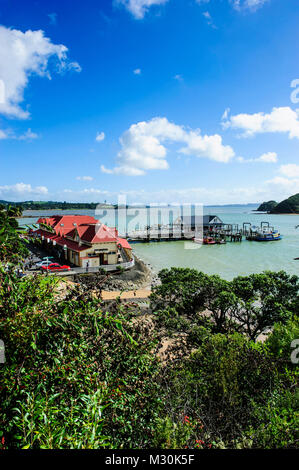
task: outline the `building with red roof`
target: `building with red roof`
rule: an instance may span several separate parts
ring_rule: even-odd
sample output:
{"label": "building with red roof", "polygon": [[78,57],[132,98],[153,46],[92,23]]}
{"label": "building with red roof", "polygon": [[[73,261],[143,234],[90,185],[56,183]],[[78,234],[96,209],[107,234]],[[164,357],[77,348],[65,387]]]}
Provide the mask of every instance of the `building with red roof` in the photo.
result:
{"label": "building with red roof", "polygon": [[88,266],[93,267],[122,264],[132,260],[132,249],[126,239],[119,238],[117,228],[110,228],[100,222],[93,217],[89,216],[75,215],[57,215],[49,217],[42,217],[38,219],[39,229],[33,232],[33,235],[40,238],[45,248],[49,251],[56,254],[61,258],[77,266],[84,267]]}

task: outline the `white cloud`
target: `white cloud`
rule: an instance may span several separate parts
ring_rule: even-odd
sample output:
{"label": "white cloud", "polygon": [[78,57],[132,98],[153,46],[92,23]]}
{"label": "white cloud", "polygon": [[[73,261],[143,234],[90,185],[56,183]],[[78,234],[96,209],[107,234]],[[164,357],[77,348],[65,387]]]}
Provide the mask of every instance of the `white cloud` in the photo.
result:
{"label": "white cloud", "polygon": [[26,132],[18,137],[18,140],[30,140],[37,139],[39,135],[31,131],[30,127]]}
{"label": "white cloud", "polygon": [[222,121],[226,121],[228,118],[230,112],[230,108],[228,108],[230,107],[226,108],[223,114],[221,119]]}
{"label": "white cloud", "polygon": [[265,3],[269,1],[270,0],[229,0],[230,2],[236,10],[240,11],[245,9],[249,9],[250,10],[255,11],[259,8],[263,6]]}
{"label": "white cloud", "polygon": [[[165,4],[170,0],[116,0],[117,3],[122,5],[137,19],[143,19],[145,15],[149,10],[151,6],[157,5],[161,5]],[[242,11],[246,10],[254,12],[270,0],[227,0],[232,5],[234,9],[238,11]],[[194,0],[199,5],[204,5],[210,3],[210,0]]]}
{"label": "white cloud", "polygon": [[90,176],[79,176],[75,178],[78,180],[83,181],[92,181],[94,178]]}
{"label": "white cloud", "polygon": [[77,62],[68,62],[67,57],[67,47],[61,44],[57,45],[53,44],[50,39],[44,36],[44,32],[40,30],[36,31],[29,30],[24,33],[21,31],[0,26],[0,76],[4,86],[4,99],[0,103],[0,113],[13,117],[24,119],[29,118],[29,111],[21,108],[20,105],[24,100],[24,91],[28,84],[29,78],[33,75],[45,76],[50,80],[49,61],[50,58],[55,60],[57,73],[72,69],[76,71],[82,70]]}
{"label": "white cloud", "polygon": [[185,145],[177,151],[187,155],[193,155],[200,158],[208,158],[212,160],[225,163],[234,157],[234,150],[229,146],[223,146],[221,135],[202,135],[199,129],[195,130],[187,130],[183,127],[170,122],[165,118],[156,117],[149,121],[145,121],[134,124],[122,135],[120,139],[121,149],[117,157],[117,161],[118,165],[112,170],[101,166],[102,172],[136,176],[143,175],[149,170],[165,170],[170,168],[166,159],[167,153],[167,149],[164,143],[182,143]]}
{"label": "white cloud", "polygon": [[[255,11],[259,8],[263,6],[265,3],[269,1],[270,0],[228,0],[228,1],[233,7],[235,9],[238,11],[246,10]],[[200,5],[204,5],[205,4],[210,3],[210,0],[195,0],[196,3]]]}
{"label": "white cloud", "polygon": [[242,157],[238,157],[237,160],[242,163],[258,162],[269,163],[276,163],[278,160],[277,154],[274,152],[263,153],[259,158],[246,159]]}
{"label": "white cloud", "polygon": [[266,182],[266,183],[272,190],[271,194],[273,195],[272,199],[277,200],[282,200],[296,193],[298,193],[299,183],[299,178],[294,178],[290,179],[278,176]]}
{"label": "white cloud", "polygon": [[147,191],[140,189],[133,189],[123,190],[119,192],[113,191],[107,191],[95,188],[87,189],[80,191],[64,190],[64,194],[69,194],[69,200],[83,201],[94,201],[98,195],[98,201],[102,200],[103,196],[112,201],[117,202],[119,194],[126,195],[128,203],[139,204],[170,204],[196,203],[211,204],[246,204],[250,202],[256,203],[266,200],[276,200],[280,201],[288,197],[298,191],[298,187],[299,179],[290,180],[286,178],[277,177],[273,179],[259,184],[246,187],[242,186],[233,186],[229,188],[214,187],[210,188],[204,186],[179,188],[169,188],[156,191]]}
{"label": "white cloud", "polygon": [[96,194],[107,195],[108,193],[108,191],[95,188],[86,188],[80,191],[76,191],[71,189],[64,189],[63,192],[64,194],[83,195],[92,195]]}
{"label": "white cloud", "polygon": [[105,138],[105,133],[103,132],[98,132],[96,136],[96,139],[94,139],[98,142],[100,142],[104,140]]}
{"label": "white cloud", "polygon": [[141,69],[139,68],[136,69],[132,72],[136,75],[141,75]]}
{"label": "white cloud", "polygon": [[264,162],[267,163],[276,163],[278,161],[277,154],[274,152],[269,152],[261,155],[257,160],[258,161]]}
{"label": "white cloud", "polygon": [[160,5],[164,4],[168,2],[168,0],[117,0],[120,4],[124,5],[127,10],[137,19],[141,19],[144,18],[145,14],[147,13],[151,6],[156,5]]}
{"label": "white cloud", "polygon": [[48,190],[47,187],[43,186],[32,187],[31,184],[19,183],[18,183],[14,185],[10,185],[0,186],[0,193],[1,197],[6,198],[26,198],[33,195],[36,196],[43,196],[48,194]]}
{"label": "white cloud", "polygon": [[3,140],[8,138],[8,136],[7,131],[1,130],[0,128],[0,140]]}
{"label": "white cloud", "polygon": [[287,133],[290,138],[299,138],[299,113],[288,107],[282,107],[276,108],[274,107],[270,113],[266,114],[262,112],[251,114],[240,114],[229,117],[228,112],[224,115],[222,124],[225,129],[230,128],[243,130],[242,137],[249,137],[263,133]]}
{"label": "white cloud", "polygon": [[39,136],[29,128],[29,129],[22,134],[18,136],[19,135],[16,135],[12,129],[0,130],[0,140],[3,139],[11,139],[25,141],[30,141],[38,138]]}
{"label": "white cloud", "polygon": [[[299,178],[299,165],[295,164],[286,164],[280,166],[279,170],[281,174],[288,177],[289,178]],[[299,186],[298,186],[297,191],[299,187]]]}
{"label": "white cloud", "polygon": [[207,22],[207,24],[213,28],[217,29],[216,28],[216,27],[213,21],[211,14],[210,15],[209,11],[206,11],[201,14],[205,17],[205,18]]}

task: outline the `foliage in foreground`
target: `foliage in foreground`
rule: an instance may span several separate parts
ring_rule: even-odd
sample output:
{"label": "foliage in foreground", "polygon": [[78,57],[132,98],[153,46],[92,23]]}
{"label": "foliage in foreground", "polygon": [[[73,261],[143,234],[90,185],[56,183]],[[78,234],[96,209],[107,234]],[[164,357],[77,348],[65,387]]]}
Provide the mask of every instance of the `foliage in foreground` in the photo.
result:
{"label": "foliage in foreground", "polygon": [[[202,282],[207,283],[207,276],[192,270],[161,272],[162,286],[155,291],[152,302],[160,305],[154,314],[154,331],[147,331],[138,319],[141,313],[130,305],[125,306],[117,302],[106,306],[78,288],[68,292],[65,298],[56,297],[57,282],[52,278],[39,276],[20,280],[0,267],[0,337],[5,340],[6,363],[1,366],[0,412],[2,448],[190,448],[295,447],[298,400],[296,393],[296,366],[290,363],[288,342],[298,333],[298,320],[292,308],[296,299],[296,279],[286,277],[281,273],[263,275],[258,279],[259,297],[265,305],[273,304],[284,294],[284,308],[280,323],[276,323],[272,334],[264,345],[252,341],[246,331],[230,318],[229,299],[233,300],[235,296],[251,303],[256,296],[253,289],[254,278],[238,278],[231,284],[212,276],[208,300],[218,316],[225,310],[225,320],[218,331],[216,318],[202,315],[202,299],[207,300],[207,293],[199,288]],[[167,336],[186,335],[187,353],[179,360],[171,358],[164,364],[155,355],[162,332]],[[217,305],[217,296],[223,293],[223,299]],[[176,283],[171,287],[174,272]]]}
{"label": "foliage in foreground", "polygon": [[114,448],[127,447],[145,447],[149,445],[154,429],[154,420],[159,415],[160,401],[155,378],[157,371],[157,362],[154,355],[149,353],[152,348],[150,340],[143,337],[141,342],[138,328],[133,328],[127,318],[129,313],[117,305],[110,311],[104,311],[96,300],[74,292],[64,300],[58,301],[54,299],[55,283],[51,278],[38,277],[28,280],[19,280],[0,269],[0,325],[1,337],[5,339],[6,364],[2,368],[1,393],[1,424],[5,445],[9,447],[52,448],[97,448],[107,446]]}
{"label": "foliage in foreground", "polygon": [[16,263],[28,254],[28,251],[25,245],[19,236],[24,230],[18,226],[18,222],[16,221],[15,217],[19,216],[21,213],[17,207],[12,207],[8,206],[7,209],[4,205],[0,204],[0,262],[5,263]]}

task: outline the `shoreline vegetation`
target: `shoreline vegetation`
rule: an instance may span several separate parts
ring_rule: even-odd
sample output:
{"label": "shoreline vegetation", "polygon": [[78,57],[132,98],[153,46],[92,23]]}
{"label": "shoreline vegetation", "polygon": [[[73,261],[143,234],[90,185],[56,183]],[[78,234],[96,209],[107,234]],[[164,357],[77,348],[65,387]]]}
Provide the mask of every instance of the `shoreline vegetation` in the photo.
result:
{"label": "shoreline vegetation", "polygon": [[[6,208],[10,207],[12,211],[15,210],[15,218],[34,218],[34,215],[22,214],[27,210],[38,211],[41,216],[43,215],[43,211],[50,210],[55,210],[59,211],[68,210],[81,210],[112,209],[116,210],[123,207],[116,204],[105,203],[87,203],[44,201],[32,201],[16,202],[0,200],[0,206]],[[299,193],[298,193],[278,203],[273,200],[261,203],[257,209],[252,209],[252,212],[258,213],[258,212],[271,214],[272,215],[299,215]],[[131,209],[137,208],[170,207],[175,207],[170,204],[160,205],[154,206],[156,205],[135,204],[137,205],[127,205],[124,207]],[[233,204],[209,205],[203,206],[207,208],[212,207],[234,207],[243,206],[254,207],[258,204],[251,203],[246,204]]]}
{"label": "shoreline vegetation", "polygon": [[[38,211],[47,210],[75,210],[77,209],[82,210],[87,209],[91,210],[100,209],[115,209],[122,208],[125,206],[122,205],[106,203],[90,203],[68,202],[42,201],[26,201],[20,202],[0,200],[0,205],[7,207],[11,206],[12,208],[16,207],[21,208],[23,212],[30,210]],[[152,205],[142,204],[127,204],[125,207],[128,208],[144,208],[173,207],[177,207],[177,205],[168,204],[163,204]],[[247,204],[233,204],[205,205],[205,207],[236,207],[243,206],[254,207],[258,205],[257,203],[249,203]]]}
{"label": "shoreline vegetation", "polygon": [[266,212],[270,214],[274,214],[281,215],[285,214],[289,215],[293,214],[294,215],[299,215],[299,193],[298,193],[278,203],[272,200],[267,202],[263,202],[258,208],[255,212]]}
{"label": "shoreline vegetation", "polygon": [[[14,216],[4,209],[0,209],[0,338],[4,341],[6,361],[0,364],[2,376],[0,391],[0,449],[122,449],[208,449],[297,448],[298,395],[296,391],[298,372],[296,364],[291,361],[291,342],[299,336],[299,278],[281,271],[239,276],[229,281],[188,268],[163,269],[154,280],[151,266],[136,257],[135,271],[113,275],[94,275],[87,273],[70,282],[61,278],[37,274],[18,279],[14,270],[27,255],[27,248]],[[101,301],[102,289],[122,290],[131,286],[151,285],[151,297],[143,302],[120,300]]]}

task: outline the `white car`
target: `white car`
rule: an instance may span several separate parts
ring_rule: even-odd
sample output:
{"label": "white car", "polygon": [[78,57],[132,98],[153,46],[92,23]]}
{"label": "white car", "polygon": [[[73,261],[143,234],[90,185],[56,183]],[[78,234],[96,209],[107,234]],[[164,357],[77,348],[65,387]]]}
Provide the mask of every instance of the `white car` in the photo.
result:
{"label": "white car", "polygon": [[46,267],[50,265],[51,263],[52,265],[52,261],[50,260],[44,260],[40,262],[35,264],[35,267],[38,268]]}

